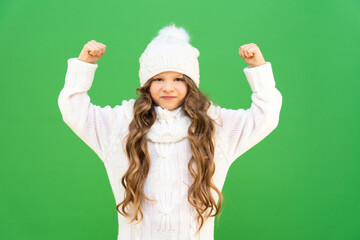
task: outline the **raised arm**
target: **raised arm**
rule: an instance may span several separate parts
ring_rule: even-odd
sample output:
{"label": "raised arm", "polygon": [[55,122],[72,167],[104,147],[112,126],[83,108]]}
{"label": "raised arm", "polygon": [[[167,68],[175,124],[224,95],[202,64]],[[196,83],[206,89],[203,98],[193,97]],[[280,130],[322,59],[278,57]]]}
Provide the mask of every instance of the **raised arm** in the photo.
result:
{"label": "raised arm", "polygon": [[58,105],[64,121],[76,134],[78,136],[99,156],[102,161],[106,160],[104,156],[104,150],[110,140],[111,135],[115,128],[127,128],[128,122],[127,114],[124,107],[129,101],[123,101],[123,105],[112,108],[109,106],[102,107],[94,105],[90,102],[90,98],[87,92],[91,87],[98,64],[79,60],[79,58],[70,58],[68,61],[68,67],[65,79],[65,84],[58,97]]}
{"label": "raised arm", "polygon": [[[250,109],[239,109],[235,110],[217,107],[220,114],[221,124],[220,133],[221,131],[221,143],[230,165],[240,156],[262,140],[272,132],[277,126],[279,121],[280,111],[282,104],[282,95],[275,86],[274,78],[270,61],[268,62],[262,61],[262,54],[258,61],[252,62],[254,65],[246,67],[244,70],[245,75],[253,92],[251,96],[252,101]],[[251,57],[251,53],[245,51],[240,49],[240,56],[246,58]],[[247,51],[254,51],[255,54],[261,54],[256,45],[253,48],[249,47]]]}

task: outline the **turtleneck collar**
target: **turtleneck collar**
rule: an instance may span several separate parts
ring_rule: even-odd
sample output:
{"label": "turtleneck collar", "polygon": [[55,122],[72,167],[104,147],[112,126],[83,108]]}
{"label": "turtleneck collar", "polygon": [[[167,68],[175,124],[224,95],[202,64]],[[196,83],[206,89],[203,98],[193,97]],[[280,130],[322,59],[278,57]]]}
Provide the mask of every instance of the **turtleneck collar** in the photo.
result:
{"label": "turtleneck collar", "polygon": [[184,112],[182,106],[175,109],[171,110],[164,109],[159,106],[154,106],[157,116],[157,118],[147,135],[147,138],[153,142],[158,143],[165,143],[176,142],[181,140],[187,137],[187,132],[190,125],[192,121]]}
{"label": "turtleneck collar", "polygon": [[168,120],[173,118],[177,118],[180,117],[182,108],[181,106],[177,107],[176,109],[170,110],[165,109],[159,106],[156,106],[154,107],[157,115],[157,119],[162,120]]}

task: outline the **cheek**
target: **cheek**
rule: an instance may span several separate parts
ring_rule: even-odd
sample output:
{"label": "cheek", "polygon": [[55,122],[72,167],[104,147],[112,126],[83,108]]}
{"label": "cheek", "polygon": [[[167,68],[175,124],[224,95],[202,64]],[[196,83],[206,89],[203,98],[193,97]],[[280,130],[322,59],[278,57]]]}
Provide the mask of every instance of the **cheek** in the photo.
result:
{"label": "cheek", "polygon": [[151,85],[149,91],[150,89],[150,93],[152,97],[156,97],[157,94],[158,96],[159,88],[156,84],[153,84]]}
{"label": "cheek", "polygon": [[188,87],[185,83],[182,87],[181,85],[181,90],[180,90],[183,96],[184,95],[185,96],[186,95],[188,90]]}

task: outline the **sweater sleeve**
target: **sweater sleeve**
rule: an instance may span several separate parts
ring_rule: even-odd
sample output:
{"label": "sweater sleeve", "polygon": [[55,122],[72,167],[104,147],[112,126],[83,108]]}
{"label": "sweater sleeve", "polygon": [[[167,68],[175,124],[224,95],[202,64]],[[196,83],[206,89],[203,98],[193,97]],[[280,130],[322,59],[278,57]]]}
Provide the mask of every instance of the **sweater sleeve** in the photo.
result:
{"label": "sweater sleeve", "polygon": [[76,58],[71,58],[67,60],[68,66],[65,80],[65,84],[58,97],[58,105],[64,121],[74,132],[79,137],[98,155],[103,162],[105,162],[104,156],[104,149],[109,142],[111,134],[115,127],[128,127],[128,123],[126,115],[128,115],[123,107],[128,101],[123,101],[121,106],[117,105],[113,108],[109,106],[102,107],[95,105],[90,102],[90,98],[87,92],[91,87],[98,64],[94,64],[81,61]]}
{"label": "sweater sleeve", "polygon": [[221,133],[223,141],[223,147],[230,165],[240,156],[262,140],[268,135],[278,126],[280,111],[282,104],[282,95],[275,86],[274,78],[270,61],[260,66],[254,67],[249,66],[244,69],[244,72],[251,88],[252,92],[251,97],[252,101],[250,109],[239,109],[235,110],[223,108],[220,108],[221,128]]}

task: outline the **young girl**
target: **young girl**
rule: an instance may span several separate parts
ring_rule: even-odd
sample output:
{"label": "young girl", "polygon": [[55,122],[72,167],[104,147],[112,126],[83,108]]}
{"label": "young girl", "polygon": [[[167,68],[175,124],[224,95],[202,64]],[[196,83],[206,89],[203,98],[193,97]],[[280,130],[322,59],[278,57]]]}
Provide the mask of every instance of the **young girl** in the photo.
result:
{"label": "young girl", "polygon": [[139,75],[141,88],[137,89],[138,99],[123,100],[121,105],[100,107],[92,104],[87,92],[91,87],[98,61],[104,54],[106,46],[93,40],[85,44],[79,58],[69,58],[64,87],[60,93],[58,103],[64,121],[102,160],[106,169],[115,198],[118,215],[118,239],[160,239],[194,239],[209,240],[214,239],[214,220],[220,209],[223,202],[221,191],[229,168],[236,159],[267,136],[277,127],[282,103],[282,96],[276,88],[270,62],[265,61],[257,45],[253,43],[242,45],[239,50],[239,54],[249,66],[243,70],[252,90],[252,103],[249,109],[231,110],[214,105],[199,89],[199,51],[189,43],[189,36],[185,29],[171,25],[163,27],[141,55]]}

